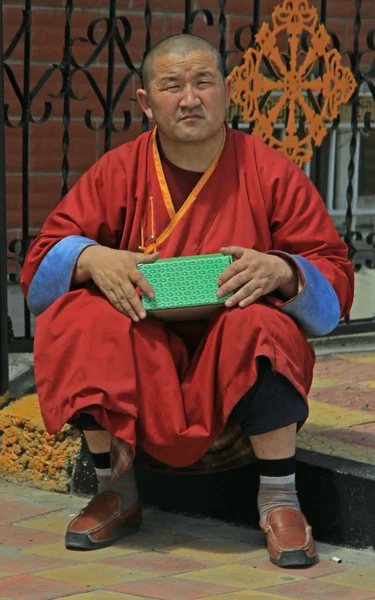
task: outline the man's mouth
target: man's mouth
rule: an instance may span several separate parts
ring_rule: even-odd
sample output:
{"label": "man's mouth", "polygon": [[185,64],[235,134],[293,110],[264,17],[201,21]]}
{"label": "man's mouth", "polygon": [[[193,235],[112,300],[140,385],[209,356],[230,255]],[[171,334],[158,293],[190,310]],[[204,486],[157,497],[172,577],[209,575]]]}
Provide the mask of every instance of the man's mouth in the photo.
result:
{"label": "man's mouth", "polygon": [[198,114],[188,114],[190,115],[186,115],[180,119],[181,121],[192,120],[198,120],[203,118],[202,115]]}

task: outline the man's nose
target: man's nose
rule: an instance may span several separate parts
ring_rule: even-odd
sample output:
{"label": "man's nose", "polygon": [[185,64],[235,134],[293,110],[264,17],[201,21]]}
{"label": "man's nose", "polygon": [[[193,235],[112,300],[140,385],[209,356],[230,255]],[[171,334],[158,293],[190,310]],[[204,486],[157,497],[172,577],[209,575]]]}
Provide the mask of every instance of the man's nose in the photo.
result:
{"label": "man's nose", "polygon": [[196,88],[192,85],[187,84],[184,88],[182,97],[180,101],[180,106],[186,108],[192,109],[201,104]]}

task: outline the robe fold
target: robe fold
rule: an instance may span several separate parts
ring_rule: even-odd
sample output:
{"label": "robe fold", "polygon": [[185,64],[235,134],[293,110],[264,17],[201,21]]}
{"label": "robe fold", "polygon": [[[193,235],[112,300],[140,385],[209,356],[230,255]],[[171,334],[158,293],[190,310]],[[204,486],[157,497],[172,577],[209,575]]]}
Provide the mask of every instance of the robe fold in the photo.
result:
{"label": "robe fold", "polygon": [[[234,406],[256,381],[256,357],[268,356],[274,370],[286,376],[306,400],[311,385],[314,355],[298,315],[307,309],[310,322],[318,322],[325,304],[337,304],[337,318],[348,313],[353,299],[353,270],[347,255],[347,248],[339,237],[318,193],[304,173],[289,160],[257,139],[226,127],[226,139],[223,148],[180,209],[176,212],[165,179],[156,143],[155,130],[104,155],[79,181],[47,219],[40,235],[30,246],[20,282],[30,303],[40,287],[52,298],[38,312],[35,340],[35,372],[42,414],[48,432],[55,432],[81,411],[89,413],[115,437],[127,442],[134,454],[137,445],[161,462],[178,467],[190,465],[199,459],[220,435]],[[305,285],[300,295],[285,303],[268,296],[246,308],[218,309],[208,322],[167,324],[151,317],[137,324],[114,309],[98,289],[69,289],[75,261],[85,246],[85,240],[113,248],[137,252],[142,244],[148,253],[157,249],[162,257],[217,253],[221,247],[235,245],[260,251],[283,253],[295,261]],[[59,241],[77,235],[81,244],[70,262],[57,252]],[[66,289],[53,296],[56,273],[61,280],[66,279]],[[307,302],[309,272],[312,268],[316,282]]]}

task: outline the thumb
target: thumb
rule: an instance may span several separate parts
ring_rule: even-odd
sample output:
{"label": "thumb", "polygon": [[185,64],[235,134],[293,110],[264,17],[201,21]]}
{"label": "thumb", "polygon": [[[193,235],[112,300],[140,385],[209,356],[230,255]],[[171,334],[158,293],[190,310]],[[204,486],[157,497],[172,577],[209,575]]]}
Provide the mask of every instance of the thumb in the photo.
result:
{"label": "thumb", "polygon": [[160,258],[160,256],[159,252],[154,252],[153,254],[135,253],[135,257],[137,264],[142,264],[153,263]]}

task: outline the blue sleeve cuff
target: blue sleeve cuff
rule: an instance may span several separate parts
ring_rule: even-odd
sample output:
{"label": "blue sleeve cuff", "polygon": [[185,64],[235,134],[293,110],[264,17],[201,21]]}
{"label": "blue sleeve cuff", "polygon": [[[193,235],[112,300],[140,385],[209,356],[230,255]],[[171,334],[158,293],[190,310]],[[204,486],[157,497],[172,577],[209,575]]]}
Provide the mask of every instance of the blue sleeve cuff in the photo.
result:
{"label": "blue sleeve cuff", "polygon": [[31,282],[27,298],[27,303],[30,310],[37,317],[52,304],[57,299],[66,293],[70,290],[72,275],[78,258],[82,251],[88,246],[97,244],[98,243],[85,237],[72,235],[63,239],[51,248],[44,258]]}
{"label": "blue sleeve cuff", "polygon": [[320,336],[327,335],[339,324],[341,313],[339,301],[336,293],[333,287],[320,271],[307,259],[298,255],[286,255],[286,253],[277,253],[281,256],[284,254],[289,257],[298,267],[302,273],[305,282],[302,290],[295,298],[281,306],[280,310],[292,317],[300,324],[308,335],[315,336]]}

